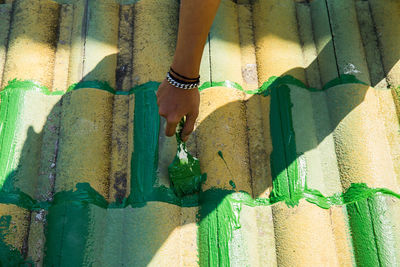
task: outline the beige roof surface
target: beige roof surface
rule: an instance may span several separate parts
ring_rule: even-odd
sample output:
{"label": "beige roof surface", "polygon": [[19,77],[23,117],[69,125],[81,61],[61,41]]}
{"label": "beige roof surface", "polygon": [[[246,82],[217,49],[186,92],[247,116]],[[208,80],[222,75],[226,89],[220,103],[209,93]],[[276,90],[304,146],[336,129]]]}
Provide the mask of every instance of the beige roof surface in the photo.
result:
{"label": "beige roof surface", "polygon": [[201,67],[201,107],[195,130],[187,145],[190,152],[199,159],[201,170],[207,177],[200,193],[178,198],[171,187],[167,170],[177,151],[176,139],[163,136],[165,123],[158,115],[155,92],[171,64],[177,35],[179,2],[175,0],[114,1],[110,0],[0,0],[0,266],[15,266],[24,262],[40,266],[347,266],[400,266],[400,148],[399,106],[400,64],[400,2],[396,0],[328,0],[298,1],[288,0],[222,1],[205,47]]}

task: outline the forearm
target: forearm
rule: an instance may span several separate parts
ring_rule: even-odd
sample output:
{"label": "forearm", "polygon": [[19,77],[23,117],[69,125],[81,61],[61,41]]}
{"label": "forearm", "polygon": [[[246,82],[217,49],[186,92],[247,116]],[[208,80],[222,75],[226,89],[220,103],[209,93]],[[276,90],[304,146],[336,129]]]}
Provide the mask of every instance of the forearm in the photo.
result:
{"label": "forearm", "polygon": [[176,71],[184,76],[191,77],[197,77],[199,73],[200,64],[205,43],[220,2],[220,0],[181,0],[179,24],[178,37],[172,68]]}

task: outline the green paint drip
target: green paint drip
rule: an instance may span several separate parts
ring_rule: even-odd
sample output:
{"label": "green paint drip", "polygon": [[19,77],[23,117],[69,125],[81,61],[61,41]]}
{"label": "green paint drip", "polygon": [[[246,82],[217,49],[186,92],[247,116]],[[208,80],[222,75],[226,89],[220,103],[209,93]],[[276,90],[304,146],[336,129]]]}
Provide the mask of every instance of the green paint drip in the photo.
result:
{"label": "green paint drip", "polygon": [[182,120],[179,125],[178,129],[175,135],[177,142],[177,152],[173,161],[168,168],[168,172],[174,192],[180,197],[198,192],[201,190],[201,185],[205,182],[207,175],[201,173],[200,164],[199,160],[191,155],[187,150],[185,142],[182,141],[181,136],[181,130],[183,129],[184,121]]}
{"label": "green paint drip", "polygon": [[240,228],[239,217],[242,203],[232,201],[232,191],[215,189],[217,190],[209,190],[203,193],[200,198],[199,225],[198,237],[200,266],[230,266],[230,243],[234,231]]}
{"label": "green paint drip", "polygon": [[233,174],[230,169],[225,159],[224,159],[222,151],[218,151],[218,155],[223,161],[230,174],[231,177],[233,177]]}

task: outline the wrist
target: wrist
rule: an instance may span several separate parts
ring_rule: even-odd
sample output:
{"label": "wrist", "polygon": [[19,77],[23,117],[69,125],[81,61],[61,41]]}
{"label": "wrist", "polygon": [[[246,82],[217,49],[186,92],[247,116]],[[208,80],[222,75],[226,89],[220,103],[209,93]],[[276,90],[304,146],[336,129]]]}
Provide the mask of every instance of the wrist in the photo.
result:
{"label": "wrist", "polygon": [[178,73],[186,77],[191,78],[197,78],[199,75],[200,63],[196,62],[198,61],[188,59],[184,60],[179,60],[181,59],[174,58],[174,60],[171,66],[172,69]]}

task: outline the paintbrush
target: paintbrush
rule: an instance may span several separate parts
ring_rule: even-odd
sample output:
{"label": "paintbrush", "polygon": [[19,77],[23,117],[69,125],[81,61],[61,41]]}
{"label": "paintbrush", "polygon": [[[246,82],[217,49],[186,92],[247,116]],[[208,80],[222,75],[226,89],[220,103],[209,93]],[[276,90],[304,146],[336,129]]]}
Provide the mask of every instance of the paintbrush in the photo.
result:
{"label": "paintbrush", "polygon": [[177,142],[177,151],[173,162],[169,165],[168,170],[171,186],[178,197],[184,197],[182,196],[193,194],[200,191],[202,183],[206,180],[206,174],[201,172],[199,160],[191,155],[187,150],[186,143],[182,141],[181,135],[185,121],[184,117],[180,122],[178,126],[175,134]]}

